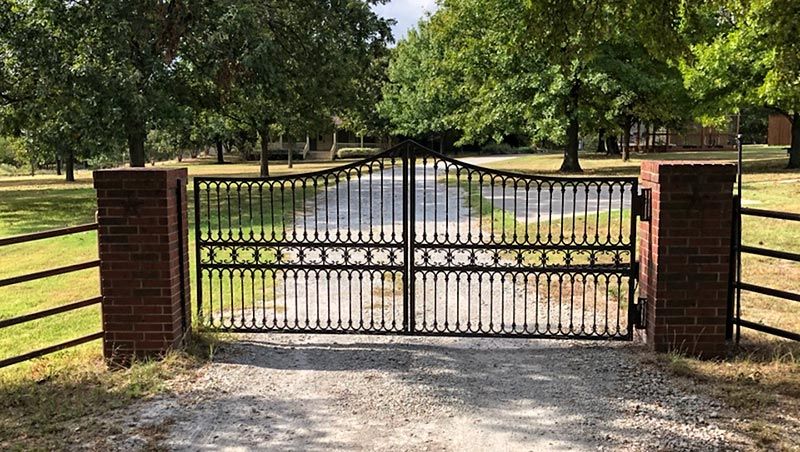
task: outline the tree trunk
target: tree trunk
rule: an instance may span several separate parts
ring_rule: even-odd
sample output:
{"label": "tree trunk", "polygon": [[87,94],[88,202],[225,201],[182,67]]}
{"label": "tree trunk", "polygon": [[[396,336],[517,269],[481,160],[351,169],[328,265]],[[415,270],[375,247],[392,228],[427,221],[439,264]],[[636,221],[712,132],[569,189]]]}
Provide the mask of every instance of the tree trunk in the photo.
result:
{"label": "tree trunk", "polygon": [[144,121],[132,120],[127,124],[127,138],[130,162],[131,167],[144,167],[146,162],[144,145],[146,136]]}
{"label": "tree trunk", "polygon": [[62,173],[62,159],[60,151],[56,156],[56,172],[59,177]]}
{"label": "tree trunk", "polygon": [[605,144],[605,130],[604,128],[600,128],[598,134],[598,138],[597,153],[604,154],[608,153],[607,152]]}
{"label": "tree trunk", "polygon": [[261,144],[260,167],[260,177],[269,177],[269,166],[268,162],[269,158],[269,133],[268,128],[269,127],[266,126],[258,131],[260,138]]}
{"label": "tree trunk", "polygon": [[641,151],[641,120],[637,120],[636,144],[636,152],[640,153]]}
{"label": "tree trunk", "polygon": [[217,160],[217,164],[223,164],[225,163],[224,159],[223,150],[223,144],[221,140],[217,139],[215,143],[216,145]]}
{"label": "tree trunk", "polygon": [[573,81],[567,103],[565,112],[568,119],[568,124],[566,133],[567,137],[567,145],[564,152],[564,157],[560,168],[560,172],[582,172],[579,162],[579,158],[578,154],[579,148],[579,127],[578,110],[580,86],[577,81]]}
{"label": "tree trunk", "polygon": [[792,123],[791,133],[792,132],[791,144],[789,152],[789,162],[787,168],[792,169],[796,169],[800,168],[800,111],[793,114]]}
{"label": "tree trunk", "polygon": [[66,181],[69,182],[75,182],[74,169],[74,150],[68,149],[66,155],[65,167]]}
{"label": "tree trunk", "polygon": [[630,132],[632,127],[632,118],[628,115],[625,120],[623,133],[622,152],[622,159],[626,162],[630,160],[630,140],[631,136]]}
{"label": "tree trunk", "polygon": [[617,137],[616,135],[609,135],[606,139],[606,143],[607,151],[608,155],[619,155],[621,154]]}
{"label": "tree trunk", "polygon": [[287,167],[292,169],[293,165],[293,157],[294,139],[289,137],[287,147],[288,147],[287,160]]}

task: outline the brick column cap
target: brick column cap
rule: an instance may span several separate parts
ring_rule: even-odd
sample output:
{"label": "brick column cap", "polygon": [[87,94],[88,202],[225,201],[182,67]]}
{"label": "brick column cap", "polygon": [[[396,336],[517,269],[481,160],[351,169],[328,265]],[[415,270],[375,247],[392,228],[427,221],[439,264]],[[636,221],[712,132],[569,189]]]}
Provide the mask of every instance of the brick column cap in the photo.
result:
{"label": "brick column cap", "polygon": [[164,182],[177,179],[188,180],[188,169],[184,167],[170,168],[141,168],[143,167],[129,168],[124,168],[102,169],[93,171],[93,186],[97,189],[107,188],[109,182],[121,180],[138,181],[155,181]]}
{"label": "brick column cap", "polygon": [[680,160],[671,161],[655,160],[642,161],[641,168],[641,179],[657,183],[661,182],[665,182],[668,177],[673,175],[690,176],[694,176],[706,178],[710,176],[719,176],[723,178],[732,180],[735,176],[737,172],[737,164],[727,161],[702,161]]}

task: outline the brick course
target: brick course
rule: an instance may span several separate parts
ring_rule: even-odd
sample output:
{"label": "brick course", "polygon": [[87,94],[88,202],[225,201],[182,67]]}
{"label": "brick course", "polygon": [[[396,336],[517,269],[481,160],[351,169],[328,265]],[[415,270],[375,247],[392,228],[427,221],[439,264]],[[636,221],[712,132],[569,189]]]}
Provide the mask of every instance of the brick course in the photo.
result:
{"label": "brick course", "polygon": [[663,352],[680,351],[706,358],[718,357],[725,354],[727,346],[725,336],[731,251],[732,193],[736,170],[735,165],[723,163],[646,161],[642,164],[641,186],[652,190],[652,220],[639,223],[640,271],[640,297],[647,297],[647,317],[646,340],[652,349]]}
{"label": "brick course", "polygon": [[[104,356],[116,364],[128,364],[132,358],[160,356],[170,349],[179,345],[189,321],[181,316],[183,312],[189,312],[188,228],[186,188],[188,178],[187,169],[135,168],[94,171],[94,186],[97,192],[99,249],[104,339]],[[179,213],[182,220],[182,231],[179,227]],[[183,250],[178,235],[182,235]],[[181,275],[181,256],[184,263]]]}

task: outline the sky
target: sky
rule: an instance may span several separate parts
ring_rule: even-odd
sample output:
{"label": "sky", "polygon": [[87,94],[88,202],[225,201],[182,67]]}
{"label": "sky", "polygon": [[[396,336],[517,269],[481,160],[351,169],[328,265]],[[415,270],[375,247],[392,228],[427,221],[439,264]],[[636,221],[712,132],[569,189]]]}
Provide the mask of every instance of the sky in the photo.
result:
{"label": "sky", "polygon": [[372,8],[383,17],[396,19],[397,23],[393,28],[393,33],[396,41],[402,39],[410,28],[413,28],[426,12],[434,12],[436,9],[436,0],[391,0],[384,5],[377,5]]}

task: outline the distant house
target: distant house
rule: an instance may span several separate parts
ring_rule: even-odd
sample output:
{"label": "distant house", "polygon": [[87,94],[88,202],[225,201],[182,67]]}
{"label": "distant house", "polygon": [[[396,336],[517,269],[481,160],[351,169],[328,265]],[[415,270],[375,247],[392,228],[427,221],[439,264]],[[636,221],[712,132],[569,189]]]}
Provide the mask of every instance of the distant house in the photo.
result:
{"label": "distant house", "polygon": [[324,160],[331,160],[337,158],[337,151],[343,148],[376,148],[384,150],[392,146],[391,137],[375,137],[369,136],[359,137],[354,133],[341,129],[342,121],[337,117],[333,117],[330,130],[316,133],[310,133],[306,137],[293,139],[282,135],[275,141],[270,142],[268,146],[274,158],[284,158],[288,153],[288,149],[291,145],[293,154],[303,159]]}
{"label": "distant house", "polygon": [[787,116],[780,114],[772,114],[769,116],[767,142],[771,146],[787,146],[791,144],[791,132],[792,124]]}
{"label": "distant house", "polygon": [[728,124],[722,127],[713,127],[703,126],[698,123],[690,123],[678,130],[663,127],[657,128],[653,131],[647,127],[640,124],[633,126],[630,135],[630,147],[633,152],[659,152],[687,150],[699,151],[720,150],[730,150],[735,149],[736,141],[736,122],[732,119]]}

